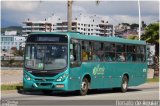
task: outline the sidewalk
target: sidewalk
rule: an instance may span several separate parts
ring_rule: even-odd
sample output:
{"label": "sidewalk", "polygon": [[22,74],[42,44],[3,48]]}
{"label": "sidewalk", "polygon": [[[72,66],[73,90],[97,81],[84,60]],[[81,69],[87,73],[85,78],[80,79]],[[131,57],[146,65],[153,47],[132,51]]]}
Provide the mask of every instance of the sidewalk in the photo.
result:
{"label": "sidewalk", "polygon": [[1,70],[1,84],[13,84],[22,82],[23,75],[23,71],[21,70]]}

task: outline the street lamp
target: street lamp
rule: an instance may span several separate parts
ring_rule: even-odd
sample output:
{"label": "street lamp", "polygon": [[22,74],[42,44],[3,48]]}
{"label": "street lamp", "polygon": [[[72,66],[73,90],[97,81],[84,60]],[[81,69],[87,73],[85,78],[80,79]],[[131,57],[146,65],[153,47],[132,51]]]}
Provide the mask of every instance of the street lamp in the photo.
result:
{"label": "street lamp", "polygon": [[141,13],[140,4],[140,0],[138,0],[138,6],[139,18],[139,40],[141,40]]}

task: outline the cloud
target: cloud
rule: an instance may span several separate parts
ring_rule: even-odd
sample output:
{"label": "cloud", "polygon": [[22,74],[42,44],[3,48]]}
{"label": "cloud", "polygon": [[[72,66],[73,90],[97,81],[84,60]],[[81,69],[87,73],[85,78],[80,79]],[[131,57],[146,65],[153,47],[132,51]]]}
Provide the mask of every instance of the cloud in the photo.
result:
{"label": "cloud", "polygon": [[[135,1],[131,0],[133,1],[101,1],[99,5],[97,6],[94,1],[89,1],[85,2],[79,1],[74,2],[73,6],[75,4],[82,7],[82,8],[86,9],[88,13],[92,14],[95,13],[93,14],[106,15],[126,15],[137,16],[138,14],[138,0],[133,0]],[[158,11],[159,9],[159,2],[157,1],[141,1],[140,3],[141,9],[141,13],[142,11],[143,15],[156,15],[160,12]]]}
{"label": "cloud", "polygon": [[14,11],[21,11],[26,12],[30,12],[34,10],[38,7],[39,3],[37,2],[33,2],[29,1],[31,2],[23,1],[2,1],[2,9],[6,9]]}
{"label": "cloud", "polygon": [[[57,16],[59,16],[63,19],[67,19],[67,1],[44,1],[40,2],[40,0],[38,1],[2,1],[1,4],[1,18],[2,28],[4,24],[5,25],[18,24],[18,25],[23,23],[22,22],[29,18],[34,21],[44,20],[44,19],[49,17],[53,14]],[[138,2],[136,1],[101,1],[99,5],[97,6],[95,2],[96,1],[76,1],[74,0],[73,5],[73,18],[80,14],[80,13],[94,16],[95,14],[100,16],[104,18],[109,21],[109,23],[116,25],[117,24],[122,22],[137,23],[138,23]],[[142,20],[146,21],[148,23],[154,22],[158,20],[159,18],[159,2],[157,1],[141,1],[141,12]],[[6,24],[3,23],[8,23]]]}
{"label": "cloud", "polygon": [[141,3],[140,1],[141,11],[143,14],[144,15],[158,15],[159,13],[159,1],[142,1]]}
{"label": "cloud", "polygon": [[73,12],[76,13],[78,12],[83,13],[87,13],[87,10],[81,6],[76,5],[72,5],[74,6],[71,8],[73,8]]}

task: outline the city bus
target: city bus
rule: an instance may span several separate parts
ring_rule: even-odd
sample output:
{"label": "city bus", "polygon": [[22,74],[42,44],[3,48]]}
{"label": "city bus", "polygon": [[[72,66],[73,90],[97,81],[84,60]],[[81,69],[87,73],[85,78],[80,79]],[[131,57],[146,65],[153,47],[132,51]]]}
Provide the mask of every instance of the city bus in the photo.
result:
{"label": "city bus", "polygon": [[86,95],[89,89],[94,89],[115,88],[122,92],[126,92],[129,86],[136,86],[145,83],[147,78],[146,45],[145,41],[134,40],[130,40],[122,38],[114,37],[107,37],[86,35],[76,32],[36,32],[30,34],[26,40],[24,60],[24,67],[23,84],[24,90],[40,90],[47,94],[56,91],[78,91],[80,95]]}

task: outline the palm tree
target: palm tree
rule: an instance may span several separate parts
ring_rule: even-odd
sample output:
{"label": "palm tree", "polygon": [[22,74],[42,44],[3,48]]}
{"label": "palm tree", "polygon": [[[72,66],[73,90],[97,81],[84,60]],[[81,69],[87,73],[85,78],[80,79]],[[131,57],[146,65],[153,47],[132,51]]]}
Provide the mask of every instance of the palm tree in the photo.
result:
{"label": "palm tree", "polygon": [[[72,0],[68,0],[68,4],[67,2],[68,6],[67,16],[68,24],[68,31],[72,31],[72,7],[73,1]],[[98,0],[96,0],[96,5],[99,5],[100,1]]]}

